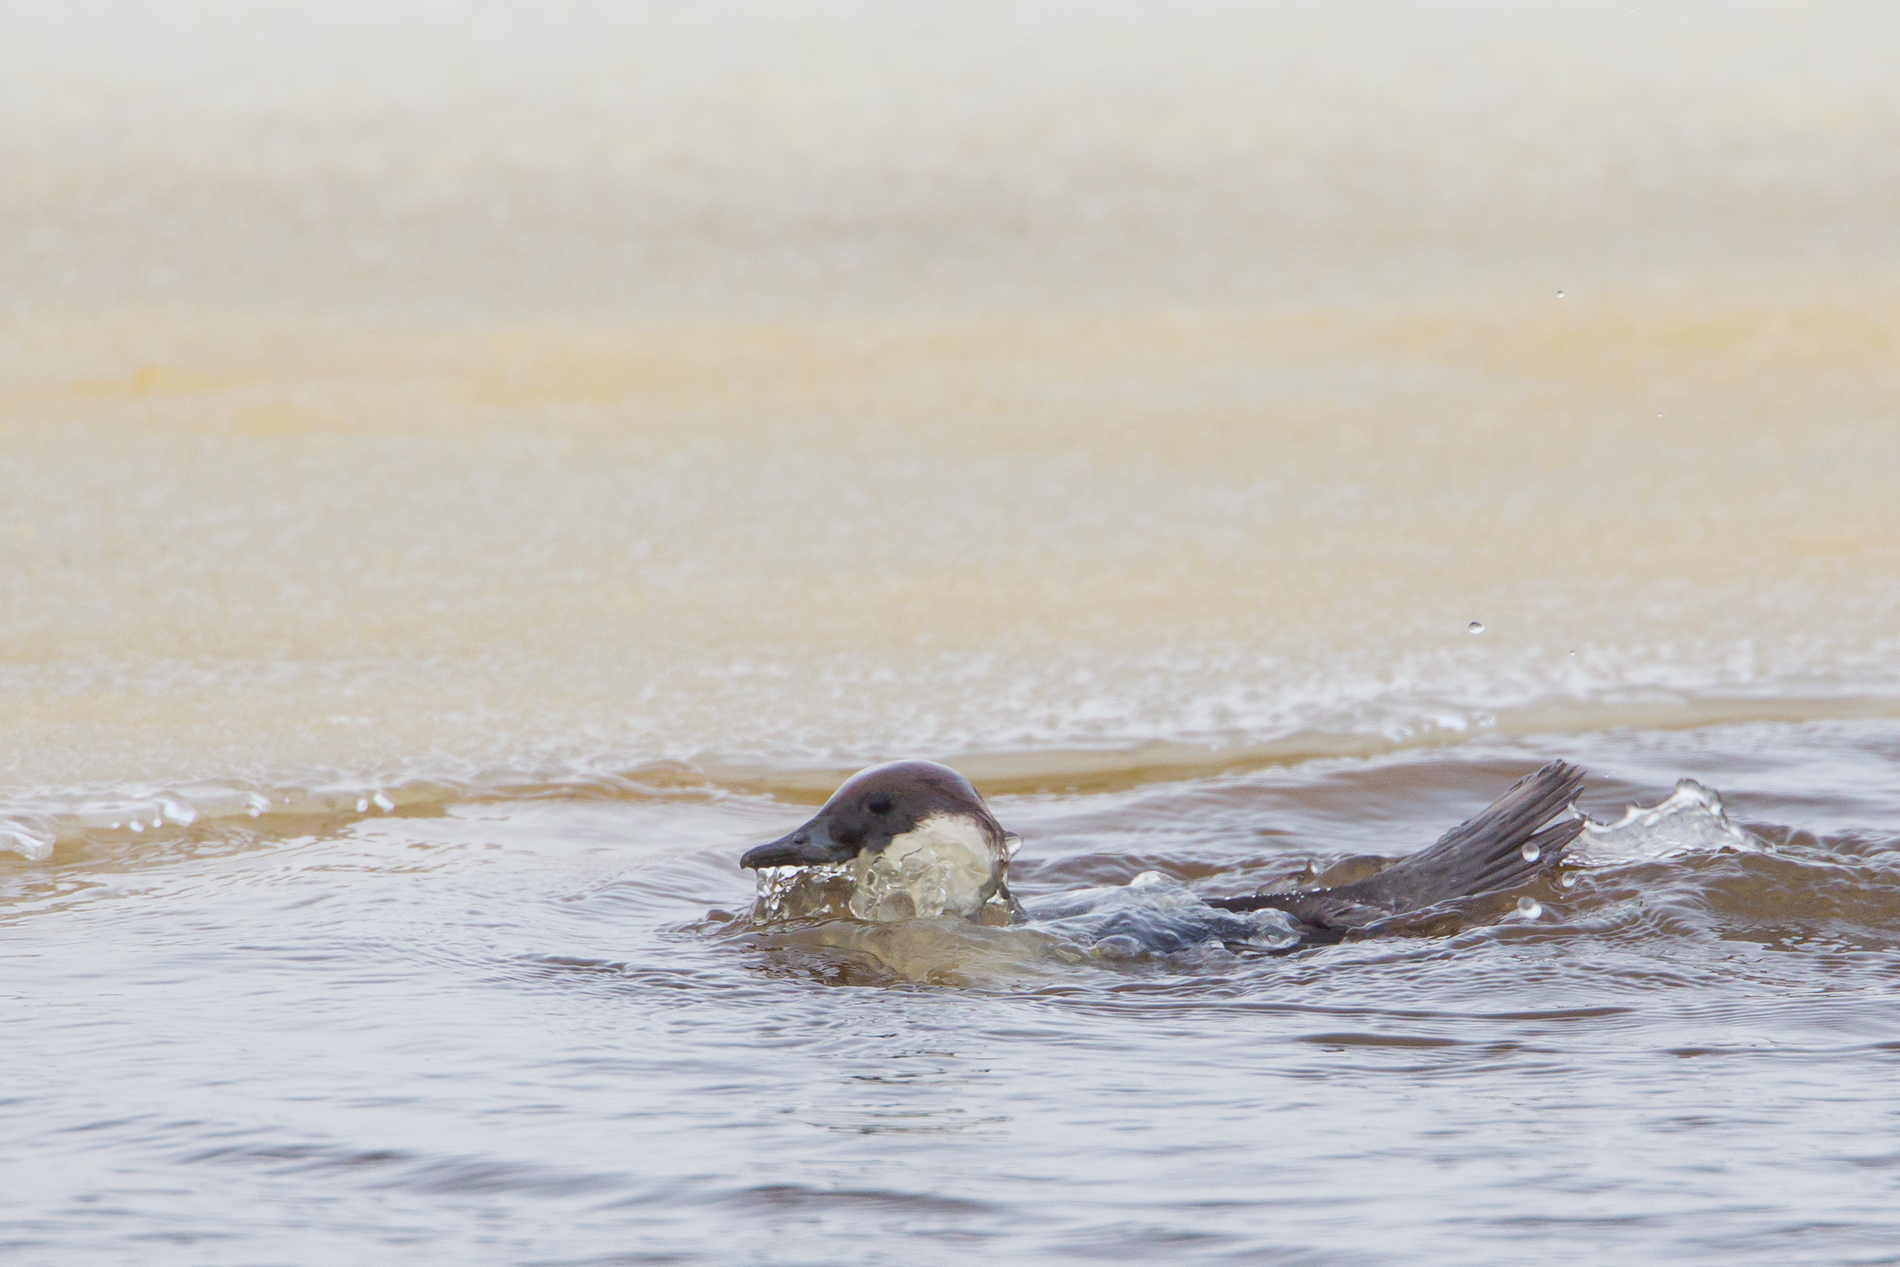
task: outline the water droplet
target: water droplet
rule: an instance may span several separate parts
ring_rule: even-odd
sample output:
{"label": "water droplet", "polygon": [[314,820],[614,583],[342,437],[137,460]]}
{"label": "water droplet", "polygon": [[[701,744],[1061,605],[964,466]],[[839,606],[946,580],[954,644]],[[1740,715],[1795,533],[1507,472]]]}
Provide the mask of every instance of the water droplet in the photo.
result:
{"label": "water droplet", "polygon": [[385,813],[393,811],[395,806],[393,800],[380,790],[371,799],[374,804]]}
{"label": "water droplet", "polygon": [[1526,843],[1520,850],[1523,860],[1528,863],[1535,863],[1540,859],[1541,852],[1538,846]]}
{"label": "water droplet", "polygon": [[1573,871],[1564,872],[1560,882],[1562,887],[1566,889],[1574,888],[1577,882],[1577,873]]}
{"label": "water droplet", "polygon": [[1475,635],[1482,634],[1485,630],[1485,626],[1481,621],[1473,620],[1468,624],[1467,629],[1468,633]]}
{"label": "water droplet", "polygon": [[367,798],[359,798],[356,803],[356,811],[360,813],[366,812],[369,806],[369,802]]}
{"label": "water droplet", "polygon": [[115,821],[108,826],[112,830],[118,830],[122,828],[123,824],[120,822]]}
{"label": "water droplet", "polygon": [[1517,912],[1520,917],[1529,920],[1534,920],[1540,917],[1542,912],[1542,906],[1537,900],[1526,896],[1517,900]]}
{"label": "water droplet", "polygon": [[132,819],[129,823],[130,830],[136,833],[140,833],[144,831],[144,825],[140,820]]}
{"label": "water droplet", "polygon": [[1573,657],[1577,654],[1575,650],[1570,650],[1568,653],[1569,656]]}
{"label": "water droplet", "polygon": [[1560,300],[1565,299],[1565,291],[1560,290],[1556,293],[1556,297]]}

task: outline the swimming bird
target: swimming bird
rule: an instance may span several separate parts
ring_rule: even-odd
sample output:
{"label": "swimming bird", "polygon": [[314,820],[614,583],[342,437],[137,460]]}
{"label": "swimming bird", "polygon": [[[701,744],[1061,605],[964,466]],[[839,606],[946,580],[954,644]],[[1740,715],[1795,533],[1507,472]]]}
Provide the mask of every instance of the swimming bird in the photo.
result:
{"label": "swimming bird", "polygon": [[[850,873],[849,913],[862,920],[947,915],[976,919],[998,900],[1020,921],[1024,910],[1009,892],[1007,875],[1016,837],[1005,831],[971,783],[956,771],[934,762],[909,760],[873,766],[849,778],[811,819],[782,838],[746,851],[740,864],[749,869],[825,867]],[[1557,760],[1523,778],[1495,802],[1424,849],[1362,879],[1332,887],[1204,900],[1212,910],[1236,914],[1283,911],[1302,944],[1335,940],[1388,919],[1444,902],[1519,889],[1560,861],[1585,824],[1581,816],[1552,822],[1581,792],[1584,771]]]}

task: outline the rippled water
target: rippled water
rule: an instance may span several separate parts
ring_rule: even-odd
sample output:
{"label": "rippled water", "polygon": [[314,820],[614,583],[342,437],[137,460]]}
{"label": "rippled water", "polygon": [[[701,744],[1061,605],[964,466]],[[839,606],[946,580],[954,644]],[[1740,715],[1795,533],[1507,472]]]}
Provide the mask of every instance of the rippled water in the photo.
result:
{"label": "rippled water", "polygon": [[348,1254],[446,1262],[965,1261],[970,1257],[1346,1263],[1408,1260],[1597,1262],[1618,1248],[1687,1261],[1885,1262],[1900,1234],[1894,1133],[1900,921],[1900,729],[1877,723],[1739,726],[1671,734],[1630,732],[1271,767],[1078,795],[1056,791],[997,796],[997,814],[1027,838],[1015,871],[1025,899],[1156,869],[1212,895],[1362,855],[1410,852],[1553,750],[1599,770],[1582,807],[1607,821],[1689,772],[1718,789],[1759,852],[1691,842],[1646,859],[1592,861],[1573,888],[1546,886],[1538,919],[1485,910],[1408,935],[1277,956],[1076,960],[1012,932],[923,922],[844,937],[707,920],[750,901],[736,853],[803,816],[772,796],[622,788],[315,824],[291,834],[224,826],[188,833],[159,852],[103,845],[6,877],[9,1093],[0,1120],[16,1149],[5,1196],[11,1260],[322,1261]]}
{"label": "rippled water", "polygon": [[[72,1],[4,6],[0,82],[0,1260],[10,1263],[1153,1263],[1900,1263],[1900,509],[1900,28],[1883,4],[1121,4],[599,3]],[[1025,841],[1012,869],[1026,924],[756,922],[740,853],[793,827],[853,768],[902,755],[954,762]],[[1198,898],[1346,879],[1424,846],[1548,758],[1590,770],[1575,865],[1535,887],[1429,912],[1374,937],[1282,955],[1271,927],[1207,931]]]}

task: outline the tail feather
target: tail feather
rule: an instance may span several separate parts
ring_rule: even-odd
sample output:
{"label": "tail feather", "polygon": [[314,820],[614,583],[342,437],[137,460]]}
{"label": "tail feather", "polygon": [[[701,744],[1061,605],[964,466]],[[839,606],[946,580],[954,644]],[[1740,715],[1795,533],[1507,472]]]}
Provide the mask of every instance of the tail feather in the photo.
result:
{"label": "tail feather", "polygon": [[1318,929],[1348,929],[1445,901],[1519,887],[1559,861],[1582,829],[1581,818],[1550,824],[1579,794],[1585,775],[1581,769],[1558,760],[1522,779],[1488,808],[1446,833],[1438,842],[1368,878],[1330,889],[1213,900],[1210,905],[1235,912],[1279,908]]}
{"label": "tail feather", "polygon": [[1513,888],[1529,882],[1541,871],[1559,860],[1580,833],[1583,825],[1583,819],[1569,819],[1536,832],[1514,851],[1508,850],[1472,878],[1466,894],[1453,893],[1446,896],[1461,896]]}

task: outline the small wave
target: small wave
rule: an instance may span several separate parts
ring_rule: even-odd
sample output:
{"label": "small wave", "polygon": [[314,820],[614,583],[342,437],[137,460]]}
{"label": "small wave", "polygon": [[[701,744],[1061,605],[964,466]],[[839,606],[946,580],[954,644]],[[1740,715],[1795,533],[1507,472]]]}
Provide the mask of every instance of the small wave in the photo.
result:
{"label": "small wave", "polygon": [[[1885,718],[1900,715],[1900,700],[1877,695],[1852,698],[1714,698],[1612,703],[1559,698],[1516,709],[1469,716],[1405,708],[1364,728],[1300,729],[1276,737],[1234,736],[1140,742],[1094,748],[1041,747],[953,752],[870,752],[837,762],[708,754],[692,760],[603,754],[587,759],[481,766],[423,761],[379,776],[330,771],[320,774],[15,792],[0,800],[0,849],[33,861],[49,860],[60,845],[82,842],[128,844],[179,836],[225,823],[250,824],[268,835],[287,835],[379,814],[434,814],[452,803],[548,799],[644,799],[681,796],[765,795],[797,803],[822,801],[843,779],[870,762],[894,756],[936,756],[972,778],[987,794],[1102,791],[1329,759],[1363,758],[1463,744],[1480,737],[1580,734],[1634,726],[1663,731],[1758,721]],[[1602,848],[1623,847],[1604,837]]]}
{"label": "small wave", "polygon": [[185,1163],[251,1167],[275,1174],[335,1174],[358,1177],[369,1187],[429,1194],[503,1194],[568,1196],[629,1187],[627,1176],[570,1171],[480,1157],[431,1155],[402,1149],[364,1149],[335,1144],[299,1143],[272,1144],[256,1143],[214,1146],[191,1152],[181,1158]]}
{"label": "small wave", "polygon": [[868,1208],[877,1212],[901,1216],[994,1215],[998,1209],[990,1203],[934,1193],[909,1192],[896,1189],[820,1189],[797,1184],[773,1184],[736,1190],[719,1199],[719,1204],[742,1210],[771,1210],[821,1211],[841,1208],[856,1209]]}
{"label": "small wave", "polygon": [[562,799],[649,799],[666,796],[717,794],[722,790],[703,772],[685,762],[657,761],[623,773],[571,768],[489,772],[442,772],[377,779],[340,777],[271,783],[200,781],[167,785],[47,792],[0,801],[0,849],[33,861],[47,861],[61,845],[85,842],[123,845],[144,841],[157,842],[226,825],[249,825],[266,834],[284,836],[377,816],[435,814],[454,803]]}
{"label": "small wave", "polygon": [[1719,795],[1692,779],[1681,779],[1670,796],[1652,807],[1630,805],[1620,819],[1606,823],[1586,818],[1579,846],[1571,856],[1581,862],[1604,864],[1650,861],[1724,849],[1748,852],[1766,852],[1770,846],[1737,826],[1730,818]]}
{"label": "small wave", "polygon": [[41,802],[0,806],[0,848],[36,862],[49,859],[60,845],[74,842],[125,843],[145,839],[156,841],[218,824],[265,820],[280,834],[307,829],[314,822],[438,808],[462,795],[458,789],[426,784],[393,787],[373,784],[263,788],[229,784],[199,783],[158,789],[136,788],[71,797],[46,796]]}

